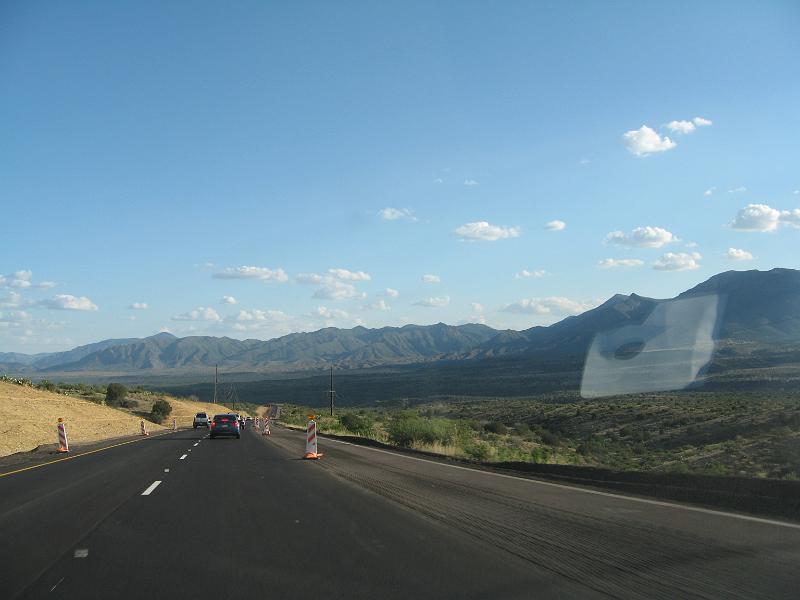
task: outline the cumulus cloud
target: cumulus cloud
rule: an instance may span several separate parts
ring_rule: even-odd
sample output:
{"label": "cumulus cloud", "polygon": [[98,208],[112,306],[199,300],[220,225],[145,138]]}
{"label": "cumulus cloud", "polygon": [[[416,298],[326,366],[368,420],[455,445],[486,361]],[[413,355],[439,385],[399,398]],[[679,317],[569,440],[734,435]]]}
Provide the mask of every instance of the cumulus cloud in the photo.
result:
{"label": "cumulus cloud", "polygon": [[630,152],[638,156],[646,156],[653,153],[666,151],[675,148],[677,144],[667,136],[662,137],[653,129],[645,125],[639,129],[626,132],[623,136],[623,142]]}
{"label": "cumulus cloud", "polygon": [[149,304],[142,302],[135,302],[131,304],[130,304],[128,308],[134,310],[145,310],[149,308]]}
{"label": "cumulus cloud", "polygon": [[223,270],[212,275],[213,278],[228,280],[241,279],[252,279],[268,281],[286,282],[288,277],[282,268],[272,269],[264,267],[248,266],[241,266],[239,267],[230,267]]}
{"label": "cumulus cloud", "polygon": [[443,297],[432,297],[426,298],[414,303],[415,305],[425,307],[430,307],[434,308],[445,307],[449,305],[450,301],[450,296],[445,296]]}
{"label": "cumulus cloud", "polygon": [[713,125],[712,121],[701,117],[695,117],[693,120],[693,124],[698,127],[709,126]]}
{"label": "cumulus cloud", "polygon": [[344,281],[367,281],[371,280],[371,276],[367,273],[363,271],[351,271],[347,269],[337,268],[334,268],[327,270],[332,276]]}
{"label": "cumulus cloud", "polygon": [[440,276],[432,274],[426,274],[422,276],[421,280],[425,283],[439,283],[442,281],[441,280]]}
{"label": "cumulus cloud", "polygon": [[59,294],[50,299],[41,301],[41,305],[53,310],[95,311],[99,309],[88,297],[78,297],[67,294]]}
{"label": "cumulus cloud", "polygon": [[399,208],[387,207],[380,210],[378,214],[382,220],[389,221],[404,219],[416,221],[417,219],[412,210],[408,208]]}
{"label": "cumulus cloud", "polygon": [[744,186],[738,186],[740,187],[733,188],[729,190],[728,189],[728,193],[734,194],[739,193],[743,193],[747,191],[747,188]]}
{"label": "cumulus cloud", "polygon": [[621,231],[616,231],[609,233],[606,237],[606,242],[628,247],[639,248],[659,248],[667,244],[679,241],[679,238],[667,230],[660,227],[644,226],[646,227],[637,227],[627,234]]}
{"label": "cumulus cloud", "polygon": [[677,271],[694,270],[700,268],[699,260],[703,257],[699,253],[695,252],[691,253],[673,253],[669,252],[664,254],[660,259],[653,263],[653,268],[662,271]]}
{"label": "cumulus cloud", "polygon": [[5,308],[16,308],[20,307],[23,303],[23,297],[18,293],[14,291],[10,291],[8,295],[0,299],[0,309]]}
{"label": "cumulus cloud", "polygon": [[680,120],[673,120],[666,125],[667,129],[674,133],[686,134],[690,133],[695,130],[696,126],[692,121]]}
{"label": "cumulus cloud", "polygon": [[475,302],[470,303],[471,307],[471,308],[474,313],[481,313],[484,311],[484,307],[482,304]]}
{"label": "cumulus cloud", "polygon": [[753,260],[754,256],[749,252],[745,250],[730,247],[727,251],[725,255],[727,259],[736,261]]}
{"label": "cumulus cloud", "polygon": [[370,304],[368,304],[365,308],[372,310],[387,311],[391,308],[385,300],[380,298]]}
{"label": "cumulus cloud", "polygon": [[780,223],[782,212],[765,204],[748,204],[747,206],[739,210],[734,220],[731,225],[734,229],[745,231],[767,232],[776,230]]}
{"label": "cumulus cloud", "polygon": [[540,278],[545,276],[549,273],[544,269],[530,271],[526,269],[524,269],[514,275],[514,279],[531,278]]}
{"label": "cumulus cloud", "polygon": [[386,288],[385,291],[386,296],[394,298],[396,298],[400,295],[398,290],[391,288]]}
{"label": "cumulus cloud", "polygon": [[492,225],[485,221],[480,221],[463,224],[455,230],[455,234],[464,241],[496,241],[501,239],[514,238],[520,236],[520,230],[516,227],[505,227]]}
{"label": "cumulus cloud", "polygon": [[706,189],[703,194],[704,196],[708,197],[712,195],[716,191],[716,187],[713,187]]}
{"label": "cumulus cloud", "polygon": [[331,278],[327,280],[313,293],[312,298],[319,299],[341,300],[360,297],[365,297],[366,295],[358,292],[354,285]]}
{"label": "cumulus cloud", "polygon": [[632,267],[640,266],[644,264],[643,260],[635,259],[619,259],[607,258],[599,261],[597,265],[601,268]]}
{"label": "cumulus cloud", "polygon": [[560,231],[565,229],[566,225],[565,221],[559,220],[554,220],[549,222],[545,224],[545,229],[552,231]]}
{"label": "cumulus cloud", "polygon": [[232,305],[238,304],[238,303],[237,299],[233,296],[227,295],[223,295],[223,296],[220,301],[221,304],[225,304]]}
{"label": "cumulus cloud", "polygon": [[800,229],[800,209],[793,209],[791,210],[786,210],[782,211],[780,219],[781,223],[789,226],[795,228]]}
{"label": "cumulus cloud", "polygon": [[221,321],[221,317],[216,310],[210,307],[201,307],[172,317],[172,321],[194,321],[217,322]]}
{"label": "cumulus cloud", "polygon": [[544,298],[539,298],[523,299],[507,305],[501,309],[504,312],[519,314],[550,315],[574,315],[579,314],[593,307],[594,305],[574,300],[564,297],[548,297]]}
{"label": "cumulus cloud", "polygon": [[475,186],[479,185],[479,181],[472,179],[465,179],[463,183],[463,185],[468,186]]}
{"label": "cumulus cloud", "polygon": [[287,314],[279,310],[262,310],[258,309],[246,310],[242,309],[232,319],[239,322],[258,321],[286,321],[289,317]]}

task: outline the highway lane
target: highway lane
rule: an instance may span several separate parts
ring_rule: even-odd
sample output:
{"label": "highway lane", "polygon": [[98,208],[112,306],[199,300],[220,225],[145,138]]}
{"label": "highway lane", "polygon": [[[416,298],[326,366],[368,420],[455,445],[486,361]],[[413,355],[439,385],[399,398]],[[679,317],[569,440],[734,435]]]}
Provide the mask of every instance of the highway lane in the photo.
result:
{"label": "highway lane", "polygon": [[[793,598],[800,580],[800,530],[796,528],[600,494],[453,467],[321,439],[322,461],[301,461],[304,434],[277,429],[272,437],[258,436],[249,428],[242,439],[201,440],[206,431],[179,432],[162,441],[153,439],[0,479],[0,530],[11,535],[3,545],[0,587],[8,597],[42,598],[173,597],[294,597],[469,598],[584,598],[589,597],[692,598]],[[148,496],[140,495],[161,480]]]}

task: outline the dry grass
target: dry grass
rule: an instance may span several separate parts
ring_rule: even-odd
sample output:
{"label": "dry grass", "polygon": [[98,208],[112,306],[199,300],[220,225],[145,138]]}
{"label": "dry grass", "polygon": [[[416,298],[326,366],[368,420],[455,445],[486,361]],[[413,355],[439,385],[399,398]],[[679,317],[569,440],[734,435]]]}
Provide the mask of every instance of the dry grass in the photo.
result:
{"label": "dry grass", "polygon": [[[89,401],[17,385],[0,382],[0,456],[34,449],[41,444],[53,444],[57,442],[57,418],[64,418],[70,444],[81,444],[111,438],[139,434],[140,419],[129,412],[99,405]],[[149,431],[163,430],[160,426],[148,422]]]}

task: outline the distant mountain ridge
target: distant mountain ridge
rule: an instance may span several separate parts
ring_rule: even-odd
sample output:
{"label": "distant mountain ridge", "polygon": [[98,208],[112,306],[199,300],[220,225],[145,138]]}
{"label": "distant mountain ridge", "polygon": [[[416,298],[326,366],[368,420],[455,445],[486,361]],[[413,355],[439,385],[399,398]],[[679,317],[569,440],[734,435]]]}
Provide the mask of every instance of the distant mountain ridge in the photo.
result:
{"label": "distant mountain ridge", "polygon": [[[295,333],[269,340],[238,340],[225,337],[195,336],[179,338],[167,332],[144,338],[107,340],[63,352],[32,355],[0,352],[0,371],[41,376],[52,374],[205,372],[217,364],[229,371],[292,371],[317,368],[332,363],[340,369],[444,361],[464,361],[507,356],[530,356],[583,358],[596,333],[631,324],[641,323],[661,301],[633,294],[617,294],[597,307],[549,326],[537,326],[522,331],[498,330],[479,324],[453,326],[440,323],[428,326],[410,325],[398,327],[340,329],[331,327],[308,333]],[[728,271],[717,275],[675,297],[684,298],[713,294],[720,297],[721,315],[717,330],[717,339],[730,345],[775,345],[800,343],[800,271],[791,269],[773,269],[769,271]]]}

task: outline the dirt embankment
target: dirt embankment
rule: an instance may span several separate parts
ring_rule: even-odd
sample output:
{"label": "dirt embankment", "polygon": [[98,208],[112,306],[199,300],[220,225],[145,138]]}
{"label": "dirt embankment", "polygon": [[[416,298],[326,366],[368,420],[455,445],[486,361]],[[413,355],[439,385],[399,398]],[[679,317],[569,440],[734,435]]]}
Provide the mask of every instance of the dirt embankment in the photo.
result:
{"label": "dirt embankment", "polygon": [[[104,406],[87,400],[13,384],[0,382],[0,456],[33,450],[41,445],[48,445],[57,443],[56,425],[59,417],[65,420],[70,445],[79,445],[107,439],[138,435],[140,431],[141,416],[128,411]],[[146,421],[147,429],[151,432],[159,431],[172,426],[173,416],[179,428],[191,427],[194,415],[198,412],[206,412],[210,415],[230,410],[218,405],[166,397],[173,409],[162,426]],[[150,412],[151,402],[140,402],[136,410],[140,412]]]}

